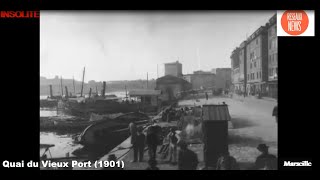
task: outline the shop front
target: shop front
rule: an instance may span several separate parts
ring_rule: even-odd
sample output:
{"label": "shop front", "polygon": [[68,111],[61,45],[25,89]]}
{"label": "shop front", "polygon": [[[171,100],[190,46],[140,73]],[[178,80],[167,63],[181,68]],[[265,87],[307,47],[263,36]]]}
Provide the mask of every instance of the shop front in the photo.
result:
{"label": "shop front", "polygon": [[278,85],[277,81],[270,81],[268,84],[268,96],[273,98],[277,98],[278,96]]}

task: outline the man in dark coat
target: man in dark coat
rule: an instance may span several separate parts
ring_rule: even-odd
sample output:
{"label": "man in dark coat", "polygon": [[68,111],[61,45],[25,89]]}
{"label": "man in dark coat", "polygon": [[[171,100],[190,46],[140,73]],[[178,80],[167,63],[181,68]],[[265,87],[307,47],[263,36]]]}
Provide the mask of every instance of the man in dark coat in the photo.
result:
{"label": "man in dark coat", "polygon": [[239,167],[237,163],[235,158],[230,155],[229,151],[224,152],[226,153],[222,153],[221,157],[218,159],[217,164],[217,168],[215,169],[220,170],[239,170]]}
{"label": "man in dark coat", "polygon": [[144,144],[146,144],[148,148],[149,160],[152,159],[156,160],[156,155],[157,147],[160,143],[159,144],[160,139],[159,138],[156,130],[156,126],[150,126],[148,130],[146,138],[146,143]]}
{"label": "man in dark coat", "polygon": [[171,128],[169,133],[167,137],[169,141],[169,162],[174,165],[176,164],[176,160],[177,160],[176,156],[177,152],[177,146],[178,138],[176,137],[176,133],[174,128]]}
{"label": "man in dark coat", "polygon": [[145,136],[142,131],[143,131],[143,128],[141,127],[139,127],[137,132],[136,143],[135,141],[136,151],[134,151],[134,156],[135,158],[133,159],[137,159],[140,161],[138,162],[143,162],[144,151],[145,145]]}
{"label": "man in dark coat", "polygon": [[198,162],[198,158],[196,154],[194,152],[187,148],[187,143],[183,141],[179,141],[178,146],[179,144],[180,149],[178,155],[178,169],[181,170],[196,170],[197,168]]}
{"label": "man in dark coat", "polygon": [[277,157],[271,154],[269,154],[268,149],[269,147],[265,144],[259,144],[257,148],[262,154],[257,157],[255,164],[255,169],[260,170],[276,170],[277,168]]}
{"label": "man in dark coat", "polygon": [[[137,148],[136,144],[137,132],[137,128],[135,123],[133,122],[135,121],[131,121],[131,123],[129,125],[129,130],[131,137],[131,142],[134,152],[134,154],[136,154],[138,149]],[[133,157],[135,158],[131,161],[133,162],[137,162],[136,156]]]}
{"label": "man in dark coat", "polygon": [[276,105],[273,110],[272,116],[275,116],[276,121],[278,124],[278,109],[277,105]]}

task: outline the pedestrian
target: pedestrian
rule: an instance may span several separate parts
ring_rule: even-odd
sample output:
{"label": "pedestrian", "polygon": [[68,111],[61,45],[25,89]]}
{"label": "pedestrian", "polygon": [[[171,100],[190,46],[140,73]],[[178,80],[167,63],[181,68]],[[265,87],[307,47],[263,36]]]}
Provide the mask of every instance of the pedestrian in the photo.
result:
{"label": "pedestrian", "polygon": [[137,131],[137,135],[135,144],[134,145],[134,159],[138,160],[139,162],[143,162],[144,151],[145,145],[145,136],[143,132],[143,128],[141,127],[139,127]]}
{"label": "pedestrian", "polygon": [[160,139],[159,138],[157,133],[155,129],[155,126],[150,126],[147,133],[145,142],[146,141],[145,145],[146,144],[148,148],[149,161],[150,159],[154,159],[155,161],[156,157],[157,147],[159,144]]}
{"label": "pedestrian", "polygon": [[177,153],[177,146],[178,138],[176,137],[176,133],[174,128],[171,128],[169,134],[168,133],[169,145],[169,163],[171,163],[173,165],[177,164],[177,157],[176,159]]}
{"label": "pedestrian", "polygon": [[273,110],[272,116],[274,116],[276,120],[276,123],[278,123],[278,109],[277,105],[276,105]]}
{"label": "pedestrian", "polygon": [[265,144],[259,144],[257,148],[262,154],[257,157],[255,162],[255,166],[254,169],[259,170],[276,170],[277,168],[277,157],[275,155],[269,154],[268,149],[269,147]]}
{"label": "pedestrian", "polygon": [[209,93],[205,92],[206,100],[208,100],[208,94]]}
{"label": "pedestrian", "polygon": [[187,148],[187,143],[182,140],[178,142],[179,148],[180,146],[178,157],[178,169],[181,170],[196,170],[197,168],[198,163],[198,159],[197,154]]}
{"label": "pedestrian", "polygon": [[157,161],[155,159],[151,159],[148,161],[148,165],[150,165],[145,169],[148,170],[159,170],[159,168],[155,165],[157,165]]}
{"label": "pedestrian", "polygon": [[170,123],[170,121],[171,111],[169,110],[167,110],[166,117],[167,122]]}
{"label": "pedestrian", "polygon": [[239,166],[238,165],[235,158],[231,156],[230,157],[229,151],[225,151],[227,152],[222,153],[220,157],[217,162],[217,168],[215,169],[220,170],[239,170]]}
{"label": "pedestrian", "polygon": [[[129,125],[129,130],[131,137],[131,142],[134,152],[138,151],[137,150],[136,142],[137,134],[137,129],[136,125],[133,120],[132,120]],[[134,156],[134,159],[130,162],[137,162],[136,156]]]}

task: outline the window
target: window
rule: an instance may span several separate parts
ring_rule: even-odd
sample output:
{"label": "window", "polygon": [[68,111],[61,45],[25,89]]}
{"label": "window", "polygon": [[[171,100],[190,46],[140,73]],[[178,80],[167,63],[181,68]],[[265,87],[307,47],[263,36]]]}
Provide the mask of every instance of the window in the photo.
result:
{"label": "window", "polygon": [[254,63],[254,67],[256,67],[256,60]]}
{"label": "window", "polygon": [[260,79],[262,79],[262,74],[260,70]]}
{"label": "window", "polygon": [[250,69],[252,69],[252,63],[250,63]]}
{"label": "window", "polygon": [[271,63],[271,57],[273,56],[269,55],[269,63]]}
{"label": "window", "polygon": [[269,42],[269,49],[271,49],[271,42]]}
{"label": "window", "polygon": [[247,74],[247,79],[250,80],[249,74]]}
{"label": "window", "polygon": [[256,44],[258,44],[258,39],[256,39]]}
{"label": "window", "polygon": [[254,73],[252,73],[252,79],[255,79]]}

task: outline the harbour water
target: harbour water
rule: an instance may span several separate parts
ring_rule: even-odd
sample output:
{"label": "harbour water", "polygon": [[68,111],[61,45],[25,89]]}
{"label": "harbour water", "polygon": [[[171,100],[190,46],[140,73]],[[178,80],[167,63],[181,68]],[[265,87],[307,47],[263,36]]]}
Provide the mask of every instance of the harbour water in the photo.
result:
{"label": "harbour water", "polygon": [[[55,146],[49,149],[53,158],[62,157],[66,157],[66,154],[69,153],[69,156],[72,157],[72,152],[77,149],[82,147],[82,145],[74,143],[74,140],[71,138],[76,134],[58,134],[54,132],[40,132],[40,144],[54,144]],[[40,109],[40,117],[62,116],[66,115],[62,112],[55,109]],[[113,94],[117,96],[118,97],[125,97],[126,92],[113,92],[111,93],[106,93],[106,95],[110,95]],[[49,96],[44,95],[46,96],[40,96],[40,99],[45,99]],[[42,155],[45,149],[41,149],[40,151],[40,155]],[[50,157],[50,154],[47,154],[48,157]]]}
{"label": "harbour water", "polygon": [[[49,149],[53,158],[66,157],[66,154],[69,153],[69,157],[73,157],[72,153],[74,150],[82,147],[82,145],[77,144],[73,143],[72,134],[59,135],[55,133],[51,132],[40,132],[40,143],[43,144],[54,144],[55,146]],[[42,155],[44,151],[44,149],[41,149],[40,151],[40,155]],[[47,154],[48,157],[50,157],[50,154]]]}

